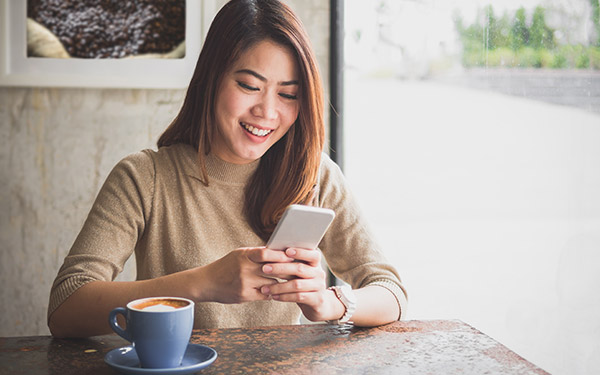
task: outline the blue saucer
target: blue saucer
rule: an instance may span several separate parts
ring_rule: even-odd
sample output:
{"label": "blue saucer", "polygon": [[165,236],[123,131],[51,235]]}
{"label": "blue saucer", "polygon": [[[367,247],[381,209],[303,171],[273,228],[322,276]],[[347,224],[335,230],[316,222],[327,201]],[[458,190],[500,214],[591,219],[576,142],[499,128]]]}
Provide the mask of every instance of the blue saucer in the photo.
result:
{"label": "blue saucer", "polygon": [[207,346],[189,343],[183,358],[181,366],[172,368],[157,369],[145,368],[141,368],[137,354],[135,350],[132,346],[127,346],[111,350],[106,355],[104,359],[107,364],[120,372],[127,374],[175,374],[180,375],[194,373],[212,364],[217,359],[217,352],[213,349]]}

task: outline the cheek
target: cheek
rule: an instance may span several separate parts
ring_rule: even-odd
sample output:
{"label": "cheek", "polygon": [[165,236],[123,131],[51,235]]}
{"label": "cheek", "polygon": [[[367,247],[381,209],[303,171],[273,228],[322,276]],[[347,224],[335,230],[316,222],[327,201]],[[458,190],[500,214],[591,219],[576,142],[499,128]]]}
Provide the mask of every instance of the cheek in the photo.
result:
{"label": "cheek", "polygon": [[240,95],[233,90],[229,89],[223,89],[220,94],[218,98],[217,106],[219,114],[223,120],[226,120],[228,117],[231,121],[231,117],[236,117],[240,115],[248,106],[247,99],[242,95]]}
{"label": "cheek", "polygon": [[290,106],[284,113],[285,113],[284,118],[285,116],[284,122],[285,124],[288,128],[297,120],[299,112],[299,105],[295,104],[297,105]]}

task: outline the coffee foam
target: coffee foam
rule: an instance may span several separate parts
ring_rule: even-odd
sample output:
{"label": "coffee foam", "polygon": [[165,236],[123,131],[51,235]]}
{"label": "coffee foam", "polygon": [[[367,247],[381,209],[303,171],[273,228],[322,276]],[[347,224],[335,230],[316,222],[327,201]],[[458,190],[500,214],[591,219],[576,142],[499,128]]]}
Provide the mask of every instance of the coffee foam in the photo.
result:
{"label": "coffee foam", "polygon": [[144,311],[163,312],[175,310],[178,308],[171,306],[163,304],[157,304],[155,305],[148,306],[142,309]]}
{"label": "coffee foam", "polygon": [[157,298],[153,299],[150,299],[133,302],[131,306],[134,309],[144,311],[171,311],[175,309],[182,308],[189,305],[189,302],[184,300],[169,298]]}

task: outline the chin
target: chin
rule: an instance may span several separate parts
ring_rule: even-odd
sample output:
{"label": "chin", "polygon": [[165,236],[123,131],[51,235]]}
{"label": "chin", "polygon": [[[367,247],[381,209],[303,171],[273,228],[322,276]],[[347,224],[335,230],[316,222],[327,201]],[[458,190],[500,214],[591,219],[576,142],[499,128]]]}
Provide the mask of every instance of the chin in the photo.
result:
{"label": "chin", "polygon": [[249,151],[238,153],[238,157],[243,160],[247,161],[249,163],[261,158],[265,153],[268,150],[252,150],[254,151]]}

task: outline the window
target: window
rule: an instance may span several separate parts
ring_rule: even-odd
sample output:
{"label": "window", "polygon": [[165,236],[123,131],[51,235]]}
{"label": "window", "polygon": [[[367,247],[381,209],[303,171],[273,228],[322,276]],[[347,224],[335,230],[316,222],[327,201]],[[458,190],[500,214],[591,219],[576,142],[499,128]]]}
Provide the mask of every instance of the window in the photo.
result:
{"label": "window", "polygon": [[485,332],[550,373],[596,373],[600,371],[600,301],[597,290],[600,285],[600,47],[598,0],[529,0],[493,2],[470,0],[347,0],[345,5],[344,172],[387,256],[398,269],[409,292],[409,319],[460,319]]}

